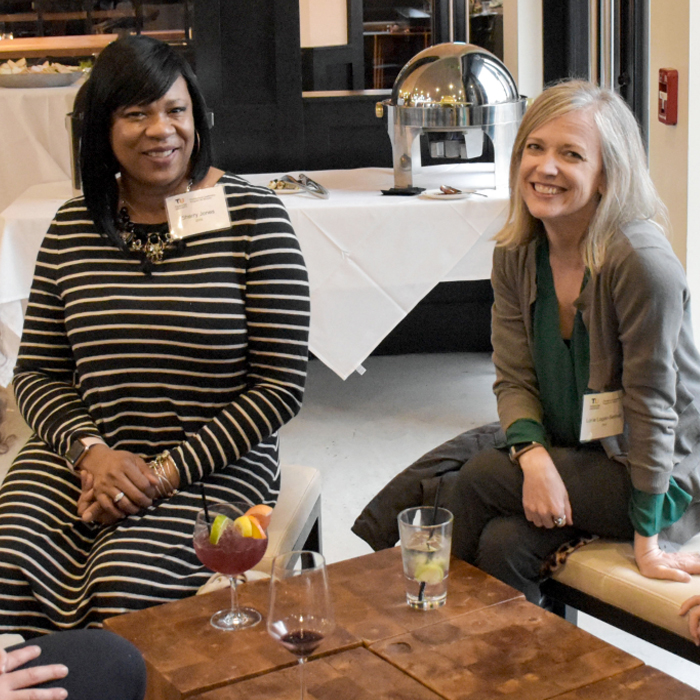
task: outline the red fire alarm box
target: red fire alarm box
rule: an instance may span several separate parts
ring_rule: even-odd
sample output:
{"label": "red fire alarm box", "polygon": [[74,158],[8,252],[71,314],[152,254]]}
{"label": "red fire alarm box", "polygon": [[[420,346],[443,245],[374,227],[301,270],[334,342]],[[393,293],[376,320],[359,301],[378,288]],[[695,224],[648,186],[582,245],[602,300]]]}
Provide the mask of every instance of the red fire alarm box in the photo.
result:
{"label": "red fire alarm box", "polygon": [[674,69],[669,69],[663,68],[659,70],[658,114],[659,121],[668,125],[673,125],[677,124],[678,107],[678,71]]}

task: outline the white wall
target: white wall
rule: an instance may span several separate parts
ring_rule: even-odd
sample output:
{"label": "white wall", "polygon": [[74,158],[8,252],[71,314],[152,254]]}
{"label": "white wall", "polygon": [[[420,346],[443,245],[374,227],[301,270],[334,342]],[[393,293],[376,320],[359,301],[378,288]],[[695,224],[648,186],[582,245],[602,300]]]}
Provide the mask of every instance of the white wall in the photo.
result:
{"label": "white wall", "polygon": [[543,89],[542,0],[503,0],[504,20],[504,62],[516,81],[520,94],[530,97],[536,97]]}
{"label": "white wall", "polygon": [[347,9],[347,0],[300,0],[300,24],[301,44],[303,48],[311,47],[343,45],[348,44]]}
{"label": "white wall", "polygon": [[689,105],[688,120],[688,199],[687,216],[688,224],[686,240],[686,271],[688,275],[693,302],[694,315],[693,322],[696,340],[700,342],[700,48],[697,41],[700,36],[700,7],[697,0],[692,0],[689,27],[689,37],[695,37],[695,42],[690,42],[690,68],[688,80]]}
{"label": "white wall", "polygon": [[[700,3],[696,0],[650,0],[650,94],[649,163],[652,178],[669,211],[672,230],[670,238],[676,254],[685,266],[694,303],[694,324],[697,338],[700,327],[700,132],[700,50],[697,40],[700,35]],[[678,125],[668,126],[658,121],[658,72],[660,68],[676,68],[679,73]],[[690,37],[697,37],[693,43]]]}
{"label": "white wall", "polygon": [[[689,121],[688,86],[690,53],[689,40],[690,0],[651,0],[650,33],[649,165],[652,178],[669,211],[672,228],[671,239],[675,252],[684,264],[686,257],[686,244],[688,192],[688,153]],[[679,72],[679,99],[678,124],[674,126],[663,125],[658,119],[658,72],[660,68],[676,68]]]}

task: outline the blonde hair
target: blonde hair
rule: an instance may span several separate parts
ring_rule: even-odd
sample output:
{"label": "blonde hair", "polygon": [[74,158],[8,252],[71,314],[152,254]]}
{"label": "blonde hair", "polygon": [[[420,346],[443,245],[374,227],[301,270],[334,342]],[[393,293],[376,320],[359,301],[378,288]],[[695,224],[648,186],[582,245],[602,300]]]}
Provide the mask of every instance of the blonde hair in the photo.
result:
{"label": "blonde hair", "polygon": [[622,99],[612,91],[598,87],[586,81],[570,80],[552,86],[540,94],[526,112],[517,134],[511,158],[509,182],[511,197],[508,217],[505,225],[495,237],[497,245],[511,248],[528,244],[541,230],[541,222],[531,215],[521,196],[518,185],[519,168],[526,142],[532,132],[551,120],[575,111],[584,110],[592,114],[600,136],[604,179],[604,190],[581,247],[585,265],[595,274],[603,263],[607,246],[611,236],[624,225],[636,219],[656,219],[664,231],[667,227],[667,211],[652,182],[647,168],[645,152],[635,117]]}

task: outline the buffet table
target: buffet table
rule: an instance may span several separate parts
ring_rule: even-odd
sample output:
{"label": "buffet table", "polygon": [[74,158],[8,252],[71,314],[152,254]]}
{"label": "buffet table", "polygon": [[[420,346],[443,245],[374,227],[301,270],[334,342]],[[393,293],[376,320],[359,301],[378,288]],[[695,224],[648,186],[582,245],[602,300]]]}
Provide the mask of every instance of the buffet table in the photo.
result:
{"label": "buffet table", "polygon": [[0,212],[31,186],[70,178],[70,157],[68,132],[65,123],[65,116],[72,111],[74,100],[82,81],[66,87],[20,89],[16,88],[0,88],[0,199]]}
{"label": "buffet table", "polygon": [[[379,167],[306,173],[331,191],[329,200],[318,199],[306,194],[284,195],[284,201],[300,241],[309,270],[312,308],[310,348],[317,357],[344,379],[357,370],[374,349],[436,284],[442,281],[487,279],[491,272],[492,237],[504,223],[508,205],[507,193],[482,189],[483,196],[475,195],[462,199],[440,201],[424,197],[382,196],[381,190],[393,187],[393,170]],[[493,174],[461,166],[441,166],[427,169],[414,176],[414,184],[429,190],[445,184],[464,189],[483,186],[493,181]],[[247,178],[255,184],[267,184],[273,175],[251,175]]]}
{"label": "buffet table", "polygon": [[[323,171],[306,173],[330,190],[329,200],[317,199],[305,193],[283,196],[309,268],[312,307],[310,349],[318,358],[344,379],[357,369],[383,339],[437,283],[444,280],[489,278],[491,265],[492,237],[504,222],[508,203],[505,191],[483,190],[484,195],[446,201],[417,197],[385,197],[379,191],[393,186],[393,175],[390,169],[369,168],[345,171]],[[36,256],[44,234],[58,206],[72,195],[71,185],[67,181],[31,187],[0,215],[0,324],[8,360],[0,369],[0,384],[8,384],[15,360]],[[416,178],[419,186],[436,187],[443,183],[458,187],[477,187],[490,176],[448,167],[434,170],[432,175]],[[275,174],[245,176],[252,182],[266,185]]]}

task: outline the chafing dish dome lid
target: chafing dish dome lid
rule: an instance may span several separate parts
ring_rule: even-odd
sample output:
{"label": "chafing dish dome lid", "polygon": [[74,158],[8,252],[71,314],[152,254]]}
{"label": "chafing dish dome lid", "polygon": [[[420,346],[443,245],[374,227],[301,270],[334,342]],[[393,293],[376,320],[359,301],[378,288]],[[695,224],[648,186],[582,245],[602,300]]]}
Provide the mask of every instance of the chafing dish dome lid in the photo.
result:
{"label": "chafing dish dome lid", "polygon": [[469,44],[456,42],[439,44],[425,49],[412,58],[401,70],[394,84],[391,101],[395,106],[433,108],[461,105],[466,106],[479,106],[518,101],[519,96],[516,84],[505,65],[494,55],[482,48]]}

